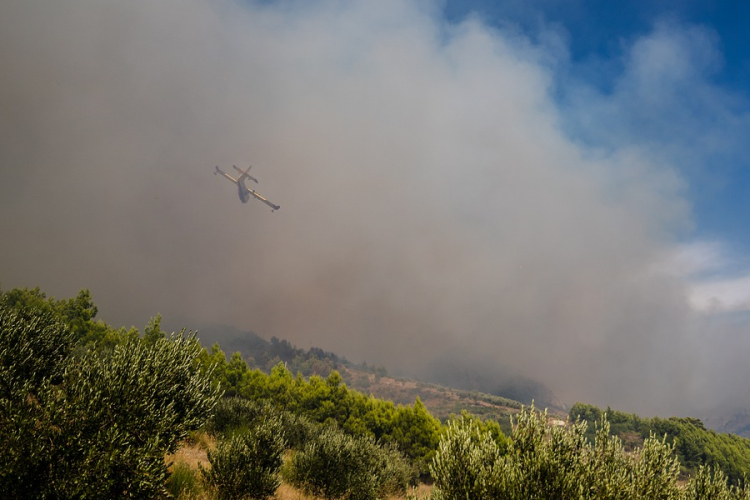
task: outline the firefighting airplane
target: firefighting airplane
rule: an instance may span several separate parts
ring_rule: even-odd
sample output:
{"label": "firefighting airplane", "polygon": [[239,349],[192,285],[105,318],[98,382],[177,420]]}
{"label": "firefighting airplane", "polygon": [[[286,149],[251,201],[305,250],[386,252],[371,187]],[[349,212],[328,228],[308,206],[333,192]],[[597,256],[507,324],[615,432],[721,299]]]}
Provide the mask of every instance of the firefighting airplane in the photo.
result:
{"label": "firefighting airplane", "polygon": [[214,174],[220,174],[228,179],[237,185],[239,197],[242,203],[247,203],[251,196],[272,208],[272,213],[281,207],[274,204],[262,196],[254,190],[248,189],[245,184],[245,179],[249,179],[258,184],[258,180],[248,174],[251,167],[244,171],[234,165],[232,166],[242,175],[235,179],[223,171],[217,166]]}

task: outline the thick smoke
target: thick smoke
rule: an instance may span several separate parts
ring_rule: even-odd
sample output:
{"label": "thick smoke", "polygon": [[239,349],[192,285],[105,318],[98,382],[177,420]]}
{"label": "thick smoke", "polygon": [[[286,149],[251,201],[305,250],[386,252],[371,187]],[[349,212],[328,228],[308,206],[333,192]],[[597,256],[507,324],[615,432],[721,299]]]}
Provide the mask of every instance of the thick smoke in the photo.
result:
{"label": "thick smoke", "polygon": [[[451,26],[421,2],[282,2],[272,5],[197,1],[72,2],[0,2],[0,207],[0,281],[3,287],[38,285],[59,298],[89,287],[107,323],[141,326],[156,313],[194,323],[223,323],[287,339],[302,347],[316,346],[414,375],[439,371],[443,362],[498,376],[523,375],[543,382],[568,404],[578,400],[648,413],[686,411],[706,387],[695,381],[717,367],[693,349],[700,340],[684,281],[662,264],[691,223],[683,180],[648,146],[589,148],[567,138],[552,93],[550,58],[565,48],[535,45],[513,33],[494,30],[473,19]],[[211,174],[215,164],[229,169],[252,163],[258,191],[283,208],[274,214],[261,203],[240,204],[233,185]]]}

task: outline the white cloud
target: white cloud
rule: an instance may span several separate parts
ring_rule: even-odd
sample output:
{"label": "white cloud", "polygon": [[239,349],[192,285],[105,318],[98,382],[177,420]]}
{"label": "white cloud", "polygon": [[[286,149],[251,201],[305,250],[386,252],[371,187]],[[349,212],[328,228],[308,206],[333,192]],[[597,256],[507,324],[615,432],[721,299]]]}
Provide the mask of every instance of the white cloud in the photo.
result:
{"label": "white cloud", "polygon": [[693,308],[701,312],[712,313],[750,311],[750,275],[735,278],[716,280],[701,281],[692,285],[690,295],[690,303]]}
{"label": "white cloud", "polygon": [[738,270],[738,265],[732,257],[725,244],[704,241],[682,246],[673,261],[673,270],[680,274],[688,284],[689,290],[689,302],[692,308],[700,313],[713,314],[732,312],[750,311],[750,275]]}

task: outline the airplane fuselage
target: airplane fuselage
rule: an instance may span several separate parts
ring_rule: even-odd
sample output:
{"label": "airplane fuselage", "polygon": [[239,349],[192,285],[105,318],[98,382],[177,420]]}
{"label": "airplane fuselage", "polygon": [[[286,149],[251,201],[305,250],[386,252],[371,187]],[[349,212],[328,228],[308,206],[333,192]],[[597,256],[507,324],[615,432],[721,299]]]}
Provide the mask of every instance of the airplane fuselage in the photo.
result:
{"label": "airplane fuselage", "polygon": [[238,187],[238,191],[239,197],[242,203],[247,203],[250,198],[250,190],[244,185],[244,181],[238,181],[237,183]]}

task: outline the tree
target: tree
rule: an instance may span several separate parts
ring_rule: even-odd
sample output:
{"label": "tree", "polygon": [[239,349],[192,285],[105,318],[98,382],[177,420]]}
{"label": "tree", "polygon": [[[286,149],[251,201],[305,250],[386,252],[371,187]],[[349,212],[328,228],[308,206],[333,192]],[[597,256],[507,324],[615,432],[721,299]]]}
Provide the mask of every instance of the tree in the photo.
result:
{"label": "tree", "polygon": [[49,441],[50,427],[37,425],[50,419],[45,403],[52,383],[60,383],[65,371],[67,361],[74,344],[71,332],[57,320],[51,310],[46,308],[32,308],[16,300],[10,300],[7,295],[0,297],[0,440],[3,444],[3,451],[0,455],[0,498],[31,498],[49,466]]}
{"label": "tree", "polygon": [[324,427],[322,431],[307,442],[303,449],[294,455],[291,461],[289,481],[309,494],[329,499],[366,500],[382,499],[390,495],[405,493],[411,475],[411,469],[396,448],[384,448],[377,445],[372,437],[368,436],[353,437],[345,434],[334,426],[330,425]]}
{"label": "tree", "polygon": [[678,464],[673,447],[665,443],[665,439],[648,438],[642,447],[629,454],[625,451],[619,438],[609,435],[610,427],[604,415],[595,434],[594,444],[586,439],[586,423],[582,420],[564,428],[548,425],[546,412],[538,412],[532,407],[518,413],[506,451],[488,433],[480,431],[478,425],[470,420],[449,423],[449,428],[442,438],[431,468],[436,482],[432,497],[438,500],[500,498],[510,500],[545,499],[610,500],[682,500],[685,492],[678,487]]}
{"label": "tree", "polygon": [[163,458],[165,453],[175,451],[177,444],[189,431],[201,427],[221,394],[210,382],[210,376],[201,372],[195,361],[201,348],[193,336],[176,335],[156,340],[151,346],[132,336],[109,352],[90,351],[80,357],[71,355],[74,334],[46,308],[15,303],[11,305],[2,297],[0,307],[0,438],[5,447],[0,464],[0,496],[5,498],[153,498],[163,493],[167,470]]}
{"label": "tree", "polygon": [[446,434],[440,441],[438,450],[430,466],[431,474],[435,482],[435,500],[447,499],[480,500],[492,497],[495,471],[503,452],[489,433],[482,431],[480,421],[468,418],[462,419],[449,421]]}
{"label": "tree", "polygon": [[202,469],[202,473],[207,483],[215,487],[219,500],[238,500],[246,498],[264,500],[274,495],[281,482],[279,473],[283,461],[282,457],[285,447],[284,433],[281,422],[278,418],[265,416],[251,428],[233,435],[219,442],[215,450],[208,450],[208,459],[212,467],[208,470]]}
{"label": "tree", "polygon": [[419,398],[417,398],[413,407],[399,407],[396,413],[393,426],[394,428],[391,438],[405,455],[417,461],[421,473],[427,473],[429,462],[434,455],[439,442],[441,429],[440,421],[431,415]]}

